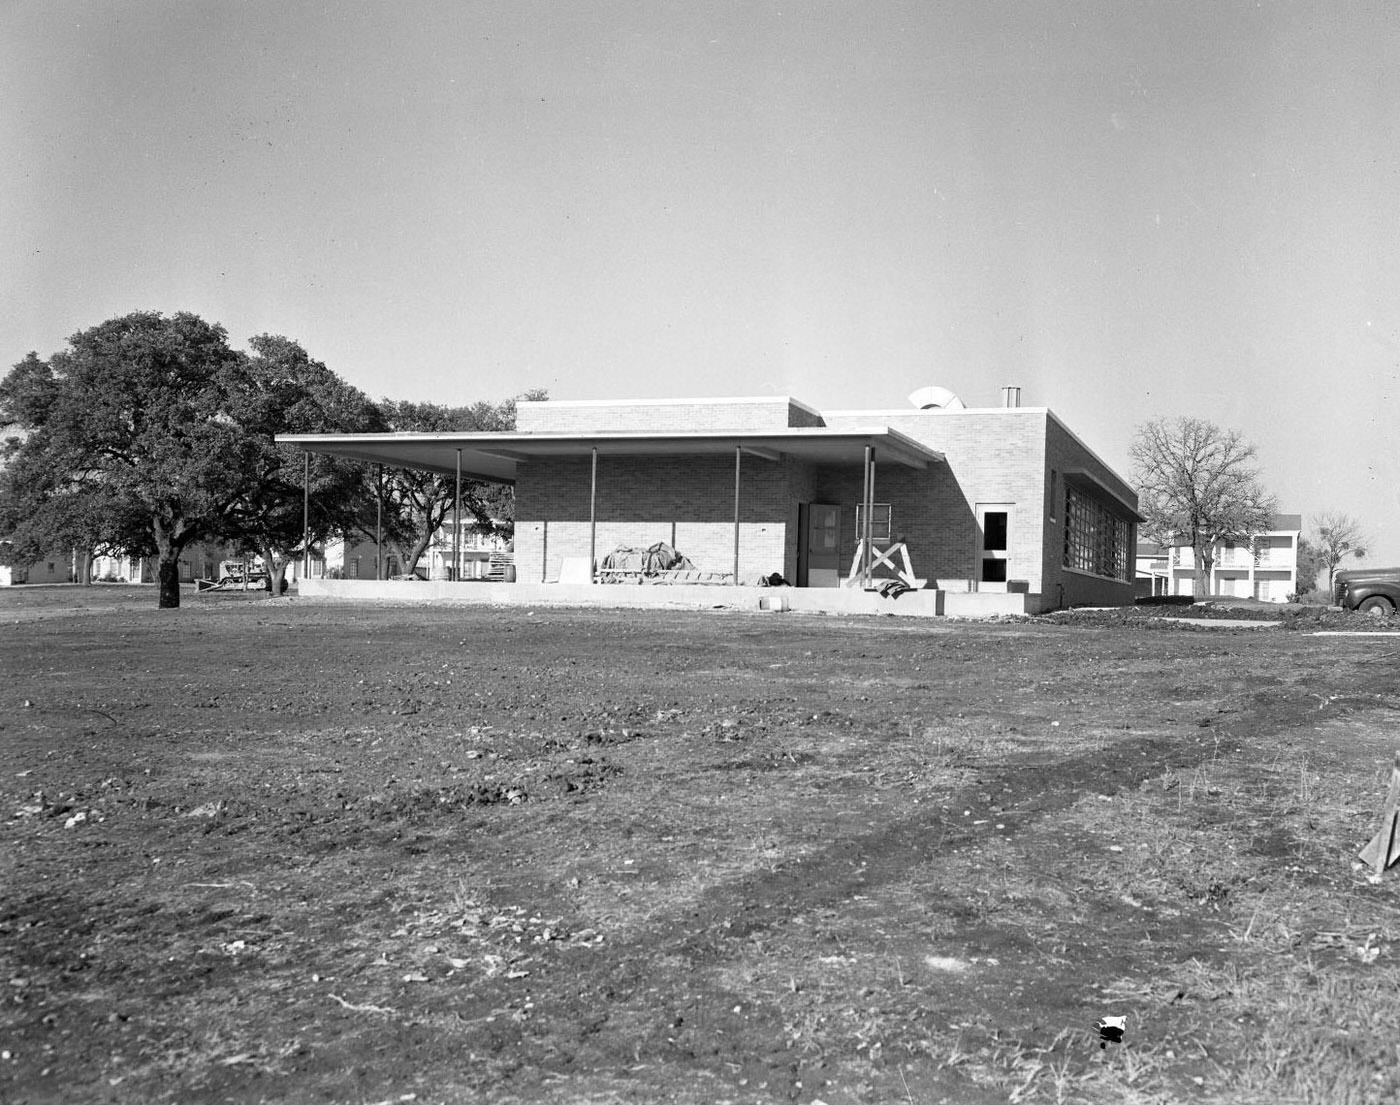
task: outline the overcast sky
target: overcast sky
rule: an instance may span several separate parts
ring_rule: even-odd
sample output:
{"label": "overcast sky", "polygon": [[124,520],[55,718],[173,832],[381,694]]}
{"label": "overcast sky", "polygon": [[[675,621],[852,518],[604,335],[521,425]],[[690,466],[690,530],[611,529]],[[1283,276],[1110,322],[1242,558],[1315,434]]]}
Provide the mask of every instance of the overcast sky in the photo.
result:
{"label": "overcast sky", "polygon": [[370,395],[461,403],[545,387],[556,399],[790,394],[827,409],[902,407],[916,386],[943,384],[972,406],[997,404],[1002,384],[1021,385],[1026,405],[1048,406],[1123,475],[1135,423],[1185,413],[1239,428],[1258,445],[1268,482],[1286,511],[1341,509],[1361,517],[1379,540],[1373,558],[1400,562],[1400,464],[1392,435],[1400,355],[1400,10],[1393,2],[892,2],[706,3],[2,0],[0,29],[0,358],[57,352],[71,333],[132,309],[189,310],[224,325],[237,346],[256,333],[285,333]]}

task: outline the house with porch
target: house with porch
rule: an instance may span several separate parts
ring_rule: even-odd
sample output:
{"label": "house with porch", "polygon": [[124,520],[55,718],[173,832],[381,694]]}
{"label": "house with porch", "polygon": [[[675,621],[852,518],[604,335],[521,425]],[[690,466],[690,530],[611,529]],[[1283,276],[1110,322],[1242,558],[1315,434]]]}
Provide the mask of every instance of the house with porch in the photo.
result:
{"label": "house with porch", "polygon": [[904,607],[930,613],[1033,613],[1069,605],[1132,603],[1137,514],[1136,493],[1046,407],[1021,407],[1018,388],[1003,389],[1002,405],[971,409],[943,389],[925,388],[912,394],[910,407],[891,410],[818,410],[789,396],[670,400],[554,400],[519,403],[516,430],[506,433],[339,435],[286,435],[278,440],[314,452],[512,483],[516,494],[514,585],[549,600],[549,588],[600,587],[602,562],[614,549],[667,545],[686,558],[697,572],[670,578],[672,592],[697,579],[744,590],[779,578],[793,585],[793,607],[852,609],[837,594],[870,592],[890,581],[921,596]]}
{"label": "house with porch", "polygon": [[[1256,599],[1265,602],[1283,603],[1298,590],[1298,556],[1303,517],[1299,514],[1274,514],[1268,530],[1239,541],[1218,541],[1213,548],[1213,562],[1208,585],[1210,595]],[[1136,560],[1139,594],[1189,596],[1194,594],[1196,563],[1195,551],[1189,546],[1144,544],[1139,546]]]}

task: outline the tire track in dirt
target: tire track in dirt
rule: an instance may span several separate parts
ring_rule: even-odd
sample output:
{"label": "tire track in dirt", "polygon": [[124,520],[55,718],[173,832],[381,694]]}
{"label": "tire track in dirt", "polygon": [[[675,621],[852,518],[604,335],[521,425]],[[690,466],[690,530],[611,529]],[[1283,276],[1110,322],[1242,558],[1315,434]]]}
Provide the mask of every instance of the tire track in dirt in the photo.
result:
{"label": "tire track in dirt", "polygon": [[[600,979],[587,955],[567,950],[535,980],[537,993],[571,992],[555,1011],[540,1000],[534,1024],[491,1031],[490,1050],[528,1059],[524,1066],[564,1072],[581,1066],[626,1068],[647,1056],[671,1066],[701,1059],[686,1049],[696,1043],[730,1063],[765,1071],[767,1079],[797,1085],[802,1073],[791,1052],[772,1045],[784,1038],[781,1008],[747,1005],[739,1011],[739,995],[714,982],[713,976],[748,949],[748,942],[778,933],[792,922],[908,879],[911,872],[985,842],[986,832],[968,827],[959,809],[985,807],[988,790],[1016,796],[1015,805],[997,815],[1006,827],[998,836],[1015,839],[1090,794],[1117,794],[1169,769],[1188,770],[1216,757],[1226,741],[1231,749],[1308,711],[1310,721],[1320,717],[1313,697],[1293,696],[1270,707],[1236,714],[1225,724],[1121,741],[1106,749],[1089,749],[1045,765],[1042,752],[1028,753],[1001,767],[979,766],[976,780],[954,792],[937,808],[922,808],[874,830],[838,840],[801,860],[710,889],[681,913],[664,918],[609,952],[609,961],[623,966]],[[648,1017],[669,1001],[654,994],[657,976],[673,975],[679,967],[691,970],[684,1007],[665,1017]],[[487,1007],[507,1005],[510,991],[483,992]],[[756,1053],[755,1041],[769,1041],[767,1053]],[[1077,970],[1072,949],[1066,973]],[[975,938],[970,926],[962,941]]]}
{"label": "tire track in dirt", "polygon": [[[804,1065],[792,1051],[774,1046],[785,1037],[782,1012],[775,1004],[738,1004],[741,996],[712,980],[753,942],[779,935],[786,926],[908,879],[911,873],[986,842],[989,830],[971,828],[959,810],[987,808],[986,795],[999,792],[1012,798],[996,818],[1005,825],[1001,838],[1024,836],[1090,794],[1115,795],[1169,770],[1188,771],[1301,721],[1320,722],[1347,712],[1345,703],[1319,704],[1313,695],[1281,694],[1205,717],[1180,732],[1119,739],[1108,749],[1090,749],[1045,763],[1043,751],[1022,754],[1002,766],[974,765],[978,777],[934,808],[920,808],[874,830],[841,838],[805,858],[712,888],[681,912],[664,918],[609,951],[609,962],[624,966],[601,978],[586,955],[567,950],[536,979],[538,993],[571,991],[558,1010],[541,1008],[534,1023],[505,1033],[493,1028],[492,1050],[527,1060],[521,1070],[626,1069],[647,1057],[673,1068],[720,1057],[790,1090],[803,1080]],[[693,970],[683,1007],[664,1017],[652,1016],[669,1001],[655,995],[657,975],[674,975],[678,964]],[[949,979],[942,991],[945,1017],[984,1001],[973,979]],[[1034,998],[1048,1017],[1078,1008],[1079,997],[1062,989],[1042,987]],[[1085,947],[1065,949],[1065,977],[1106,966],[1087,941]],[[953,943],[975,944],[980,928],[970,919]],[[1182,916],[1169,924],[1201,935],[1202,921]],[[1015,934],[997,933],[1002,948],[1016,944]],[[485,1001],[505,1004],[509,992],[503,988]]]}

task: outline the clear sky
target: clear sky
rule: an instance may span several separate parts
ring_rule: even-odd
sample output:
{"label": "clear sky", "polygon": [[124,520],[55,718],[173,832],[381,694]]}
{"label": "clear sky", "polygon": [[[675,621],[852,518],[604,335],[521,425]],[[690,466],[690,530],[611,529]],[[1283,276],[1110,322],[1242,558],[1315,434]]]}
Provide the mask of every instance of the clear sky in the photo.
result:
{"label": "clear sky", "polygon": [[1340,509],[1360,517],[1378,540],[1371,559],[1400,563],[1400,457],[1392,436],[1400,358],[1400,9],[1390,0],[1244,4],[1227,0],[726,2],[170,0],[0,0],[0,358],[57,352],[71,333],[132,309],[189,310],[224,325],[238,346],[256,333],[285,333],[370,395],[461,403],[545,387],[556,399],[791,394],[821,408],[902,407],[916,386],[943,384],[972,406],[997,404],[1002,384],[1020,385],[1026,405],[1048,406],[1123,475],[1135,423],[1185,413],[1242,430],[1258,447],[1268,483],[1288,512]]}

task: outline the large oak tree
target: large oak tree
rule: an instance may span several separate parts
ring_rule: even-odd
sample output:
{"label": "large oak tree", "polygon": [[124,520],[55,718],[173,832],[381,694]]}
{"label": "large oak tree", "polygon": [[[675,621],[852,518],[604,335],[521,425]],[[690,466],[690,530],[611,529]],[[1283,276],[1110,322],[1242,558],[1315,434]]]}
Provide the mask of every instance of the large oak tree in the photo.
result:
{"label": "large oak tree", "polygon": [[[253,357],[231,349],[225,329],[188,313],[135,312],[72,335],[66,348],[45,361],[32,353],[0,382],[0,420],[7,432],[0,459],[0,522],[11,538],[10,556],[22,561],[57,545],[102,546],[156,558],[159,606],[178,607],[180,553],[199,540],[231,539],[275,553],[300,542],[300,467],[297,457],[275,445],[273,434],[378,428],[371,404],[285,338],[255,338]],[[324,487],[323,515],[334,496]]]}
{"label": "large oak tree", "polygon": [[279,594],[287,564],[293,555],[353,528],[365,512],[362,464],[333,457],[312,457],[309,466],[302,450],[274,442],[277,434],[336,432],[376,432],[384,428],[378,405],[311,356],[296,342],[283,336],[259,335],[249,340],[252,353],[241,360],[237,385],[230,391],[230,417],[247,434],[253,446],[248,452],[245,488],[230,509],[224,533],[263,556],[272,595]]}
{"label": "large oak tree", "polygon": [[1276,502],[1264,487],[1254,448],[1237,432],[1194,417],[1154,420],[1139,427],[1131,448],[1141,510],[1147,521],[1145,531],[1162,544],[1191,547],[1195,555],[1195,593],[1198,598],[1208,594],[1217,543],[1225,541],[1246,541],[1268,530]]}

